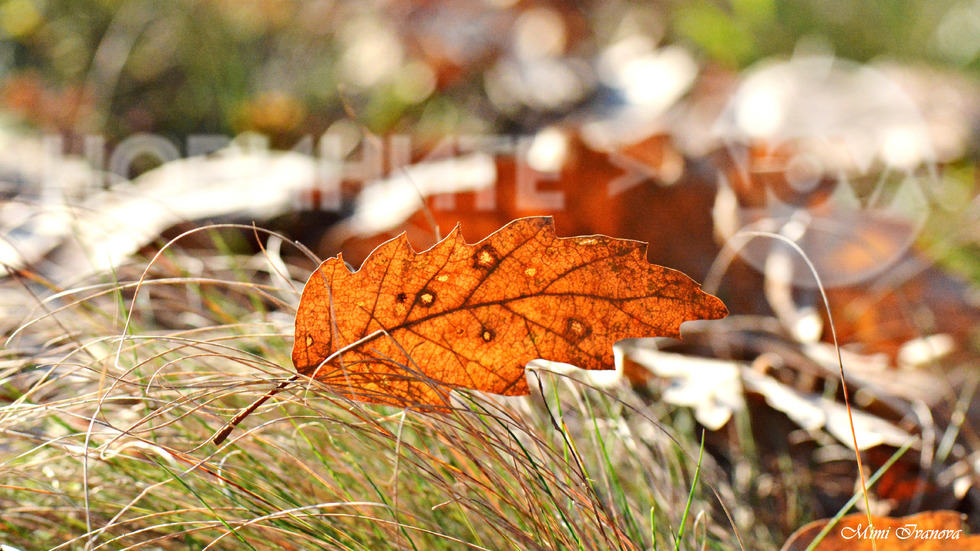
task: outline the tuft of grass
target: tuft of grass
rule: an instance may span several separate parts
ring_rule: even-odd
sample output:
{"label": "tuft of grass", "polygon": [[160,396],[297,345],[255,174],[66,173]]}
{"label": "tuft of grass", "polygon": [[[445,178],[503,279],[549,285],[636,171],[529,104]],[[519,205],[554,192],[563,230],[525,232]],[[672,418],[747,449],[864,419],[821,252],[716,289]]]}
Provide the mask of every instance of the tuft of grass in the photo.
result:
{"label": "tuft of grass", "polygon": [[[300,380],[255,411],[221,446],[210,439],[239,410],[293,374],[289,358],[294,308],[307,273],[265,253],[254,255],[184,253],[174,247],[148,266],[128,265],[107,276],[55,290],[26,279],[7,279],[2,285],[32,298],[35,310],[18,323],[4,324],[7,338],[0,365],[0,542],[24,549],[529,549],[650,549],[688,533],[684,543],[707,549],[739,549],[738,539],[723,506],[735,509],[737,501],[720,468],[706,455],[699,462],[691,431],[668,431],[674,414],[663,404],[643,402],[626,385],[600,388],[539,368],[532,373],[542,392],[526,398],[501,398],[458,392],[451,413],[431,413],[355,403],[315,381]],[[770,548],[777,544],[748,537],[746,548]],[[694,492],[698,477],[712,492]],[[753,515],[733,514],[745,528]],[[688,512],[697,518],[685,533]]]}

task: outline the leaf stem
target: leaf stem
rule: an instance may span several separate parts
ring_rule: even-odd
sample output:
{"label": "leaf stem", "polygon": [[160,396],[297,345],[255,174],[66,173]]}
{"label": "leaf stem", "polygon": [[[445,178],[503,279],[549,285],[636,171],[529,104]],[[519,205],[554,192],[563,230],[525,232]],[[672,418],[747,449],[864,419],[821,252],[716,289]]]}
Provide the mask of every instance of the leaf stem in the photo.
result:
{"label": "leaf stem", "polygon": [[251,404],[251,405],[240,412],[227,424],[212,437],[212,442],[216,445],[220,445],[243,420],[269,399],[298,379],[299,375],[295,375],[281,383]]}

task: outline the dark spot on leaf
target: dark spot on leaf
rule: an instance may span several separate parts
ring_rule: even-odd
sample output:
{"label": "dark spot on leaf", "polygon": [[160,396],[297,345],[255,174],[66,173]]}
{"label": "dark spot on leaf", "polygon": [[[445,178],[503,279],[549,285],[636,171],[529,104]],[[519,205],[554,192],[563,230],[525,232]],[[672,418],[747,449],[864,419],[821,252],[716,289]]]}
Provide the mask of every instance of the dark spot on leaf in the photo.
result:
{"label": "dark spot on leaf", "polygon": [[481,331],[481,338],[486,342],[491,342],[495,337],[495,332],[489,328],[483,327]]}
{"label": "dark spot on leaf", "polygon": [[569,318],[566,323],[565,335],[570,342],[577,343],[588,337],[591,333],[591,327],[583,321],[575,318]]}
{"label": "dark spot on leaf", "polygon": [[406,293],[399,293],[396,298],[397,303],[404,303],[408,300],[406,299],[408,298]]}
{"label": "dark spot on leaf", "polygon": [[424,307],[429,307],[433,305],[436,299],[436,293],[428,289],[424,289],[419,292],[416,298],[416,303]]}
{"label": "dark spot on leaf", "polygon": [[494,248],[491,245],[487,244],[479,248],[475,253],[473,257],[473,267],[487,269],[493,266],[498,260],[498,255]]}

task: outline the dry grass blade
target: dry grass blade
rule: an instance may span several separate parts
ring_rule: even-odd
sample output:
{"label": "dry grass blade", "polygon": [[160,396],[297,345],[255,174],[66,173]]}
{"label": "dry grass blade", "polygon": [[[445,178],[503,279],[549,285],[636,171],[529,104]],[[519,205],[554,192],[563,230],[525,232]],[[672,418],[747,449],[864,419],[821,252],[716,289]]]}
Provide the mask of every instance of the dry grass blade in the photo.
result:
{"label": "dry grass blade", "polygon": [[[538,397],[490,401],[480,396],[454,393],[450,413],[436,415],[361,404],[312,380],[284,387],[241,423],[243,430],[216,447],[209,443],[215,427],[267,394],[269,381],[286,381],[291,317],[281,304],[295,303],[294,276],[277,277],[253,258],[214,257],[203,272],[188,276],[182,264],[201,264],[172,247],[166,263],[155,263],[149,271],[124,266],[115,278],[90,281],[39,299],[44,305],[9,344],[0,371],[5,402],[0,408],[0,477],[0,528],[8,545],[47,548],[207,548],[457,549],[645,548],[652,540],[648,510],[657,507],[659,540],[668,540],[690,488],[693,460],[653,424],[668,410],[652,410],[627,389],[599,391],[559,375],[541,373],[551,415]],[[708,512],[698,531],[722,545],[737,548],[730,524],[717,521],[718,502],[696,496],[691,510]],[[730,495],[721,476],[707,464],[701,480],[714,480],[721,496]],[[256,284],[268,298],[254,302]],[[64,340],[63,327],[72,327],[72,340]],[[697,445],[678,436],[686,449]]]}

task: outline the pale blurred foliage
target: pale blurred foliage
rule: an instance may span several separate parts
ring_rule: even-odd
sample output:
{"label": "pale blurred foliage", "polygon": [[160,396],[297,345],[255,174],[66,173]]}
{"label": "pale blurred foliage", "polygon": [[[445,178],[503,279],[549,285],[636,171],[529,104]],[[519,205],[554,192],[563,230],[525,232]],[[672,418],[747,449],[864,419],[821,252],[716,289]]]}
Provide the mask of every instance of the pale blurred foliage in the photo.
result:
{"label": "pale blurred foliage", "polygon": [[272,0],[174,0],[163,4],[142,0],[0,0],[0,83],[3,93],[2,110],[15,112],[16,120],[43,129],[124,137],[137,131],[172,134],[258,130],[279,138],[277,145],[286,147],[301,134],[325,132],[329,125],[351,115],[374,132],[403,131],[438,134],[448,129],[474,131],[537,127],[555,114],[567,114],[594,100],[634,103],[655,105],[676,95],[676,89],[658,87],[653,76],[714,62],[738,70],[766,57],[790,55],[802,38],[824,42],[838,56],[863,61],[889,56],[973,68],[980,50],[970,31],[980,25],[976,1],[804,2],[797,0],[732,0],[727,6],[708,1],[610,2],[580,3],[440,0],[427,2],[316,0],[301,3]]}

